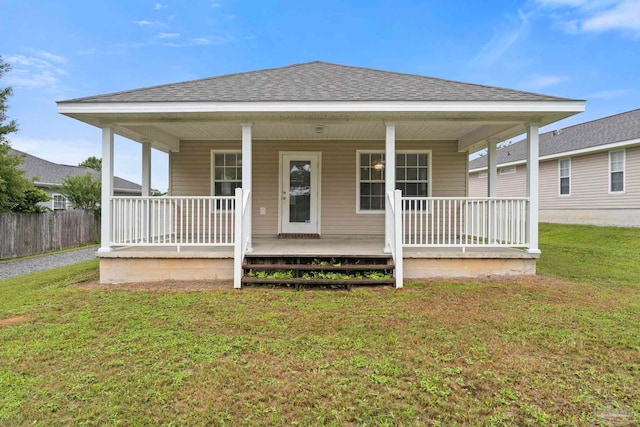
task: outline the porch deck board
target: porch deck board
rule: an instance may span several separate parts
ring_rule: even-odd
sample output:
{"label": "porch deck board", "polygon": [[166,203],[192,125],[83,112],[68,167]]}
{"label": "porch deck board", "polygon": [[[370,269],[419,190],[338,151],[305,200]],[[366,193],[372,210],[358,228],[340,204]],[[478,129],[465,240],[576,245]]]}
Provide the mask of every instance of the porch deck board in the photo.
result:
{"label": "porch deck board", "polygon": [[[391,256],[383,251],[384,244],[382,237],[322,237],[318,239],[278,239],[274,237],[253,238],[253,251],[247,256],[312,256],[323,257],[327,256],[336,257],[370,257]],[[97,254],[102,258],[233,258],[233,247],[181,246],[179,252],[176,246],[136,246],[118,248],[111,252]],[[520,249],[501,247],[467,247],[464,251],[459,247],[404,247],[404,258],[452,258],[529,259],[538,258],[539,254],[530,254]]]}

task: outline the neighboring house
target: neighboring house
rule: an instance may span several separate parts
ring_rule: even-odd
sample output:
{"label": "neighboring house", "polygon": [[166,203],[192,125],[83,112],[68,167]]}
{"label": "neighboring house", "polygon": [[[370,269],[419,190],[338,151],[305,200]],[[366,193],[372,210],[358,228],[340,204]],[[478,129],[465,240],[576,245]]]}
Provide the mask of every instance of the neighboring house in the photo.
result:
{"label": "neighboring house", "polygon": [[[88,168],[54,163],[20,151],[10,148],[10,153],[22,157],[22,163],[19,167],[25,171],[24,176],[28,179],[33,181],[35,186],[43,190],[51,197],[51,201],[40,203],[44,206],[52,210],[62,210],[71,208],[70,204],[67,200],[65,196],[59,193],[56,187],[62,184],[63,180],[68,177],[82,175],[89,173],[100,180],[101,175],[98,171]],[[141,196],[141,187],[140,185],[118,177],[114,177],[114,196]]]}
{"label": "neighboring house", "polygon": [[[109,182],[113,160],[113,140],[115,133],[142,144],[143,194],[147,193],[151,148],[169,153],[169,197],[112,198],[112,189],[103,185],[103,205],[102,240],[99,252],[102,282],[210,279],[233,279],[235,288],[255,280],[242,274],[258,269],[277,269],[250,263],[275,262],[293,271],[295,263],[323,257],[329,261],[322,267],[354,271],[378,257],[386,257],[399,288],[404,278],[501,274],[534,274],[538,250],[537,196],[504,201],[468,200],[468,154],[486,146],[488,138],[507,139],[527,131],[531,157],[537,162],[538,128],[585,110],[583,101],[428,77],[318,62],[314,62],[138,89],[58,102],[58,112],[102,129],[103,182]],[[336,266],[331,259],[345,259],[348,264]]]}
{"label": "neighboring house", "polygon": [[[549,132],[540,135],[539,168],[539,220],[546,222],[640,227],[640,109],[623,113]],[[525,153],[525,141],[520,141],[497,150],[497,165],[496,196],[501,197],[526,197],[527,163]],[[487,155],[470,161],[470,195],[483,197],[488,194]]]}

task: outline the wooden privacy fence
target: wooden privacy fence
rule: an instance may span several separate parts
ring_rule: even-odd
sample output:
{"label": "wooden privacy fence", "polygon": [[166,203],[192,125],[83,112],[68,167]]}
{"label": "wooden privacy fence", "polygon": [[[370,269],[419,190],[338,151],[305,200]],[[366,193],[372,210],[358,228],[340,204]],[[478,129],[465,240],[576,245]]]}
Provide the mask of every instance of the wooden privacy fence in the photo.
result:
{"label": "wooden privacy fence", "polygon": [[0,213],[0,259],[19,257],[40,253],[68,248],[99,241],[99,222],[92,212],[81,210],[70,210],[42,213]]}

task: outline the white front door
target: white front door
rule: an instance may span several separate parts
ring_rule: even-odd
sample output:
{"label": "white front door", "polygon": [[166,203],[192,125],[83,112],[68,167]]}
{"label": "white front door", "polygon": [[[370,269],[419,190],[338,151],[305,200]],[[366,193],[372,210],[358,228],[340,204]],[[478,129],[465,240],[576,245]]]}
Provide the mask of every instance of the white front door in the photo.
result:
{"label": "white front door", "polygon": [[310,152],[280,152],[281,178],[280,210],[281,214],[281,233],[319,234],[319,201],[320,153]]}

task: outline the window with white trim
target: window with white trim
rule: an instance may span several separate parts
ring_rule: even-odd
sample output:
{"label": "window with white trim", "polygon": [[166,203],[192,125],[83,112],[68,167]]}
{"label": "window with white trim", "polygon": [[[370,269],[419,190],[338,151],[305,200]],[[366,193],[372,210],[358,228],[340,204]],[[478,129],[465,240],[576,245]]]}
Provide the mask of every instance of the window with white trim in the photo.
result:
{"label": "window with white trim", "polygon": [[571,170],[571,159],[561,159],[558,161],[559,173],[559,195],[571,195],[571,186],[570,182]]}
{"label": "window with white trim", "polygon": [[58,194],[54,194],[52,195],[53,205],[53,210],[65,210],[66,208],[67,199],[64,195]]}
{"label": "window with white trim", "polygon": [[619,151],[615,151],[609,152],[609,184],[610,182],[609,189],[610,193],[625,192],[625,181],[624,177],[625,169],[625,150],[621,150]]}
{"label": "window with white trim", "polygon": [[[382,212],[385,208],[385,153],[381,151],[357,151],[358,171],[358,211],[369,212]],[[430,151],[396,151],[396,183],[395,188],[402,191],[403,196],[418,197],[429,197],[430,193]]]}
{"label": "window with white trim", "polygon": [[211,187],[212,195],[217,196],[234,196],[236,188],[242,187],[242,158],[241,151],[211,151],[211,169],[212,183]]}

